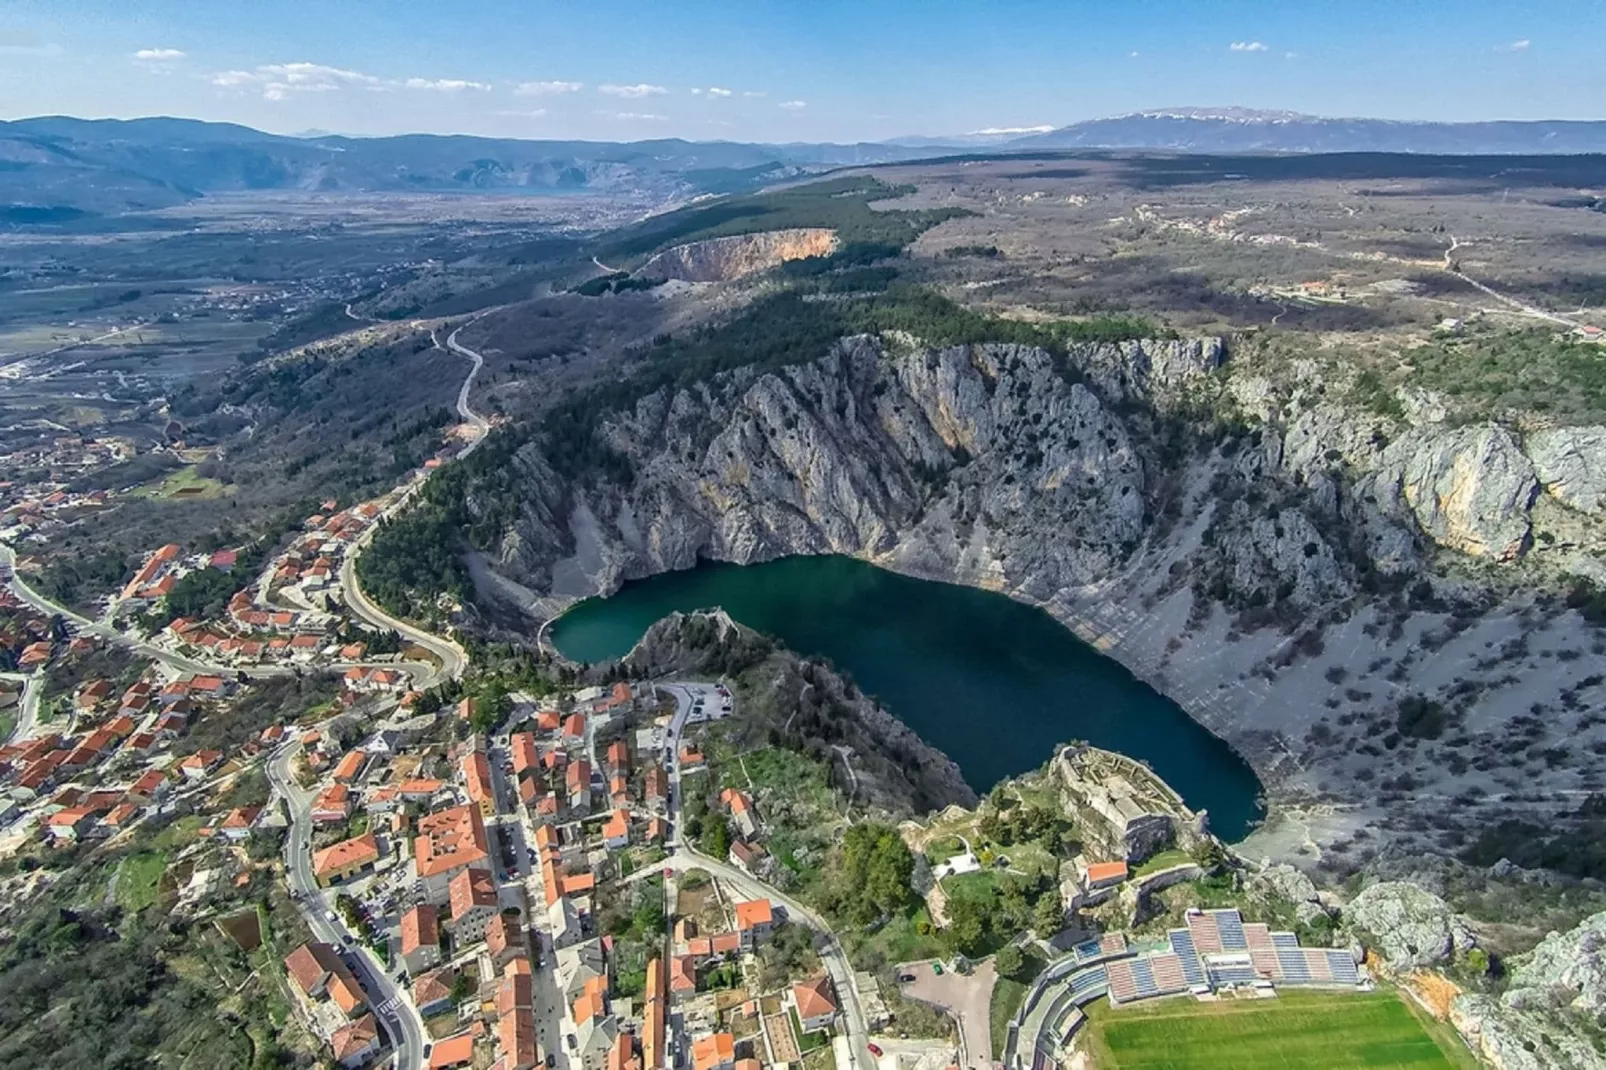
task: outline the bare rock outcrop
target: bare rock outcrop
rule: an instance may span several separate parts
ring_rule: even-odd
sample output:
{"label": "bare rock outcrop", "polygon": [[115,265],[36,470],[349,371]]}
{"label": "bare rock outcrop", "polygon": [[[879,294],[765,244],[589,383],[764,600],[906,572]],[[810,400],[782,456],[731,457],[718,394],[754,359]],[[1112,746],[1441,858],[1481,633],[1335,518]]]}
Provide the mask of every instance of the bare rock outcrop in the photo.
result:
{"label": "bare rock outcrop", "polygon": [[1533,465],[1504,427],[1491,424],[1477,427],[1414,429],[1389,446],[1383,454],[1383,467],[1375,483],[1379,491],[1397,494],[1424,530],[1436,543],[1472,556],[1511,560],[1526,550],[1531,529],[1528,511],[1539,489]]}
{"label": "bare rock outcrop", "polygon": [[1540,430],[1526,436],[1525,449],[1532,461],[1539,481],[1548,493],[1564,504],[1587,514],[1598,514],[1606,510],[1606,426],[1586,426]]}
{"label": "bare rock outcrop", "polygon": [[828,228],[791,228],[710,239],[676,246],[657,254],[638,270],[638,276],[697,282],[727,281],[768,269],[790,260],[829,255],[838,247],[835,231]]}
{"label": "bare rock outcrop", "polygon": [[1596,1070],[1606,1069],[1606,1058],[1594,1043],[1600,1017],[1606,1013],[1606,913],[1597,913],[1566,933],[1551,932],[1534,950],[1516,961],[1507,989],[1499,998],[1474,993],[1456,998],[1452,1008],[1452,1021],[1475,1052],[1500,1070],[1535,1070],[1559,1066]]}
{"label": "bare rock outcrop", "polygon": [[1440,898],[1412,883],[1400,881],[1388,881],[1370,885],[1344,908],[1344,921],[1369,935],[1392,969],[1399,971],[1440,964],[1474,947],[1471,927]]}

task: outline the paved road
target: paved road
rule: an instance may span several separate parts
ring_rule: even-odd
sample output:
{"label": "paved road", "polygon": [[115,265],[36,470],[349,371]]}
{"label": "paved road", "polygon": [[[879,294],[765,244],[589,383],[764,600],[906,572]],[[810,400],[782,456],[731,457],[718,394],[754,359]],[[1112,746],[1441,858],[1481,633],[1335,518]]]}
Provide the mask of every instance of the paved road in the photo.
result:
{"label": "paved road", "polygon": [[905,995],[941,1007],[957,1020],[959,1026],[963,1064],[972,1067],[990,1067],[996,1053],[992,1053],[990,1016],[991,996],[997,980],[991,958],[976,964],[968,976],[949,971],[941,975],[935,974],[929,962],[911,964],[904,968],[916,978],[904,987]]}
{"label": "paved road", "polygon": [[[0,543],[0,562],[9,574],[9,588],[22,600],[44,613],[59,615],[71,623],[79,634],[94,636],[134,650],[142,655],[162,662],[188,673],[232,676],[237,668],[208,663],[174,653],[154,644],[125,634],[105,623],[89,619],[66,607],[50,600],[26,584],[15,568],[15,553],[9,545]],[[297,670],[287,666],[252,666],[247,671],[254,676],[290,675]]]}
{"label": "paved road", "polygon": [[285,799],[292,823],[285,844],[285,858],[288,881],[313,936],[350,952],[344,957],[356,966],[356,973],[396,1049],[396,1070],[416,1070],[424,1064],[423,1048],[425,1043],[424,1024],[410,995],[389,976],[371,950],[358,944],[343,924],[330,921],[332,899],[326,899],[324,890],[318,887],[311,868],[311,808],[315,793],[304,791],[295,783],[290,764],[300,745],[296,740],[276,750],[267,765],[268,777],[276,793]]}
{"label": "paved road", "polygon": [[33,738],[39,725],[37,718],[42,690],[44,675],[38,672],[27,674],[6,672],[0,673],[0,677],[23,684],[18,707],[18,716],[9,739],[0,738],[0,744],[15,740],[19,741]]}
{"label": "paved road", "polygon": [[483,366],[483,357],[478,353],[460,344],[456,339],[462,328],[470,324],[465,323],[452,331],[447,337],[446,346],[452,351],[467,357],[473,362],[473,366],[463,382],[458,395],[457,406],[458,411],[463,420],[473,425],[478,430],[478,436],[466,446],[459,456],[467,456],[479,443],[489,431],[489,422],[469,407],[469,395],[475,378]]}
{"label": "paved road", "polygon": [[823,941],[817,949],[839,997],[849,1044],[849,1066],[840,1070],[875,1070],[875,1061],[868,1051],[869,1035],[851,963],[828,922],[804,904],[721,860],[702,854],[684,840],[679,812],[681,797],[679,750],[683,731],[698,695],[704,696],[706,710],[712,712],[720,699],[713,685],[697,684],[659,685],[676,699],[676,711],[667,733],[670,768],[670,841],[673,852],[662,864],[662,868],[681,872],[694,868],[702,869],[724,880],[749,899],[766,898],[786,909],[790,918],[803,920],[822,934]]}
{"label": "paved road", "polygon": [[[361,589],[356,577],[356,562],[362,551],[368,546],[379,526],[378,520],[390,519],[399,513],[423,485],[425,477],[418,476],[391,506],[359,539],[344,556],[339,573],[340,585],[347,607],[358,617],[376,628],[393,630],[415,644],[427,650],[441,662],[441,675],[453,679],[460,678],[467,667],[468,657],[463,648],[453,640],[433,634],[388,614],[369,599]],[[473,383],[484,362],[480,354],[460,344],[456,338],[466,323],[451,331],[447,338],[446,348],[470,359],[473,363],[459,390],[457,408],[463,420],[475,427],[477,433],[458,454],[458,460],[467,457],[483,442],[489,430],[489,422],[469,406],[469,397]],[[417,684],[421,688],[429,686],[428,682]]]}

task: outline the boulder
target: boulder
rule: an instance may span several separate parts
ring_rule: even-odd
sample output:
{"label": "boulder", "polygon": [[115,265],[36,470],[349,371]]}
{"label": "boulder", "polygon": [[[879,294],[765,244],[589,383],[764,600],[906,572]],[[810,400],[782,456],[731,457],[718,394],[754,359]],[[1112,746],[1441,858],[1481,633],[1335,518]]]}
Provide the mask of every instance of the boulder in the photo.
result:
{"label": "boulder", "polygon": [[1457,954],[1471,949],[1474,944],[1471,928],[1438,897],[1413,884],[1401,881],[1389,881],[1369,886],[1344,909],[1345,921],[1370,935],[1391,969],[1401,971],[1444,963]]}
{"label": "boulder", "polygon": [[1564,1005],[1572,1010],[1594,1016],[1606,1012],[1606,911],[1587,918],[1567,933],[1550,932],[1512,974],[1505,1001],[1510,1005],[1518,1006],[1540,1000],[1551,1006]]}
{"label": "boulder", "polygon": [[1321,904],[1318,892],[1312,881],[1304,873],[1292,866],[1285,863],[1266,866],[1258,875],[1260,882],[1264,884],[1271,894],[1294,904],[1296,915],[1303,924],[1327,914],[1325,907]]}
{"label": "boulder", "polygon": [[1525,449],[1546,492],[1564,504],[1585,513],[1596,514],[1606,510],[1606,426],[1587,426],[1550,429],[1534,432],[1526,437]]}

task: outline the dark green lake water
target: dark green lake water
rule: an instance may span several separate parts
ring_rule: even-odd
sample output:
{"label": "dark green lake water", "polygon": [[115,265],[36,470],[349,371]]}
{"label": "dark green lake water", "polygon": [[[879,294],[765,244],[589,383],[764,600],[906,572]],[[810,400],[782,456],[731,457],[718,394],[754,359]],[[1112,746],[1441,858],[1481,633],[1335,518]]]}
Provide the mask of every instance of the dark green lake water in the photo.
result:
{"label": "dark green lake water", "polygon": [[1228,842],[1241,839],[1261,816],[1259,781],[1246,763],[1171,701],[1080,640],[1041,610],[974,588],[913,579],[842,556],[799,556],[753,566],[708,564],[627,584],[611,598],[582,601],[552,625],[551,639],[563,655],[590,663],[625,655],[651,624],[674,611],[721,607],[737,620],[800,653],[827,657],[927,741],[952,757],[976,791],[984,792],[1001,779],[1040,766],[1059,744],[1076,738],[1145,760],[1195,808],[1209,810],[1211,829]]}

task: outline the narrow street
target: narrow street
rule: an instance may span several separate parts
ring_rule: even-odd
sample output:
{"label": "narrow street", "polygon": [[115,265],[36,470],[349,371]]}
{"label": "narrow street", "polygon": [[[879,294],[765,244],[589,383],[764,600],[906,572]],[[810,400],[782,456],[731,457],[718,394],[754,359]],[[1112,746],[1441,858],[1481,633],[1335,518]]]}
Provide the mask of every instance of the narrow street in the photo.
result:
{"label": "narrow street", "polygon": [[396,1053],[396,1070],[414,1070],[423,1065],[425,1038],[422,1019],[408,992],[389,975],[373,952],[350,932],[333,907],[333,897],[319,887],[311,869],[311,811],[314,795],[301,789],[294,781],[291,762],[301,746],[297,740],[278,749],[267,764],[267,774],[275,793],[285,800],[291,822],[285,844],[285,861],[288,884],[314,937],[337,947],[355,972]]}

